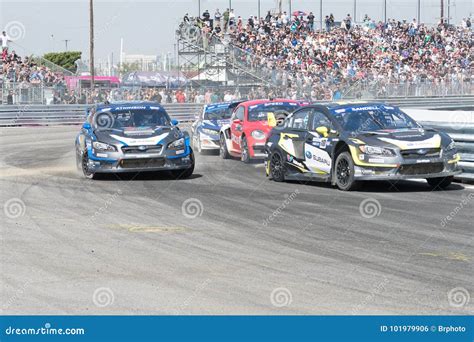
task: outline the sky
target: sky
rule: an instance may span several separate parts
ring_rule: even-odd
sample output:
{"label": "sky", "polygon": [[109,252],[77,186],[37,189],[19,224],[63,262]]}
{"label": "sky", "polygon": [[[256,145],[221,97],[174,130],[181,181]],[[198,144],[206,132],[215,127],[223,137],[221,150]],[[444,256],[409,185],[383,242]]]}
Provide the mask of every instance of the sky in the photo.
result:
{"label": "sky", "polygon": [[[98,62],[104,62],[113,54],[115,63],[119,62],[120,38],[124,38],[124,52],[128,54],[143,54],[158,55],[162,53],[174,53],[175,31],[183,15],[187,12],[191,15],[198,14],[198,0],[94,0],[95,22],[95,55]],[[83,51],[83,57],[88,58],[89,50],[89,0],[0,0],[0,26],[7,30],[10,36],[15,39],[13,46],[20,54],[29,54],[42,55],[48,52],[65,50],[65,39],[69,40],[68,50]],[[383,0],[323,0],[323,15],[333,13],[338,21],[348,13],[353,14],[355,1],[357,19],[361,20],[365,13],[376,20],[383,19]],[[391,18],[411,20],[417,16],[417,0],[387,0],[387,16]],[[474,0],[450,0],[452,22],[459,23],[462,18],[474,14]],[[433,23],[439,20],[440,8],[440,0],[419,0],[421,5],[421,22]],[[251,15],[256,15],[258,11],[258,0],[230,0],[237,15],[247,18]],[[312,11],[319,18],[319,0],[292,0],[291,6],[292,10]],[[223,12],[229,5],[229,0],[201,0],[201,12],[207,8],[212,15],[217,7]],[[260,0],[262,16],[266,11],[277,8],[275,0]],[[289,9],[289,0],[283,0],[284,9]]]}

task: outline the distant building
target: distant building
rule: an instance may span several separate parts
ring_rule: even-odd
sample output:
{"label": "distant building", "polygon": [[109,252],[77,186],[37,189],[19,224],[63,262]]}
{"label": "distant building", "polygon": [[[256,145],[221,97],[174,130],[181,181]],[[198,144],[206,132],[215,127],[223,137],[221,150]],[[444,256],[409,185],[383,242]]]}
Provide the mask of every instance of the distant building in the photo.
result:
{"label": "distant building", "polygon": [[155,71],[160,70],[160,63],[159,59],[157,55],[153,55],[131,54],[127,54],[123,53],[122,60],[123,63],[131,63],[129,64],[135,63],[139,65],[139,69],[143,71]]}

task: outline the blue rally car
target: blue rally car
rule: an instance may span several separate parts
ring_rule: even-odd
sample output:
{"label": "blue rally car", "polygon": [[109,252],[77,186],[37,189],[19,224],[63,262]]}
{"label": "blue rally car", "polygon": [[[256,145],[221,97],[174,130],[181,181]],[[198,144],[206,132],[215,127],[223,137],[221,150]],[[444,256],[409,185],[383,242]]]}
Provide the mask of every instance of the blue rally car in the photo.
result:
{"label": "blue rally car", "polygon": [[89,110],[87,118],[76,138],[76,161],[78,169],[88,178],[95,178],[97,174],[104,173],[155,171],[168,170],[175,178],[186,178],[192,175],[194,168],[194,156],[190,144],[189,134],[180,130],[177,126],[178,120],[171,120],[164,108],[159,103],[135,101],[97,104]]}
{"label": "blue rally car", "polygon": [[206,105],[191,127],[192,133],[193,145],[194,149],[201,153],[204,150],[219,150],[220,146],[219,137],[220,128],[225,124],[229,123],[233,111],[241,101],[236,101],[234,102],[228,102]]}

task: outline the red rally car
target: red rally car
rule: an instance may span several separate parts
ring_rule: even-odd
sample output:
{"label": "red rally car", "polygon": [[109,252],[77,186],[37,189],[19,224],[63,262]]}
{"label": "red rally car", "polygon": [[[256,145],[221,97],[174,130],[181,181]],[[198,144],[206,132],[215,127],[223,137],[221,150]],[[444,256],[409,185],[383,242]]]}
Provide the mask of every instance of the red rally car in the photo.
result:
{"label": "red rally car", "polygon": [[304,104],[303,102],[299,101],[284,99],[263,99],[242,102],[234,110],[229,124],[223,125],[220,130],[220,154],[222,158],[227,159],[231,157],[239,157],[243,162],[248,163],[252,159],[263,159],[265,156],[265,142],[272,128],[269,122],[269,116],[276,119],[277,122],[281,121],[288,115]]}

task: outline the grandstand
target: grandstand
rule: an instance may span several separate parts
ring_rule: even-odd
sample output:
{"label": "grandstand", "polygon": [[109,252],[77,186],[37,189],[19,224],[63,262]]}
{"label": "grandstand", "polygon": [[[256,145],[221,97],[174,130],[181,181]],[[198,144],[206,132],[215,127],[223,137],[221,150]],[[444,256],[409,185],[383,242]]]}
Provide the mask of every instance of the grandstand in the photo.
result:
{"label": "grandstand", "polygon": [[[377,22],[366,16],[363,22],[355,25],[349,15],[337,25],[335,20],[328,21],[323,30],[315,29],[311,16],[301,12],[292,16],[268,13],[264,18],[251,17],[245,21],[239,16],[235,22],[212,21],[199,18],[185,18],[177,33],[178,45],[186,48],[179,51],[180,56],[194,54],[198,61],[213,61],[210,63],[180,64],[180,70],[185,73],[195,68],[201,76],[210,73],[214,65],[225,66],[225,75],[236,75],[235,70],[240,70],[231,85],[245,85],[248,80],[242,80],[242,75],[250,77],[255,83],[281,96],[318,100],[344,97],[361,98],[396,96],[440,96],[466,94],[473,94],[473,34],[470,20],[464,21],[457,27],[441,22],[433,27],[415,21],[409,22],[392,20]],[[220,55],[214,52],[225,48],[225,53]],[[228,85],[228,76],[223,83]]]}

